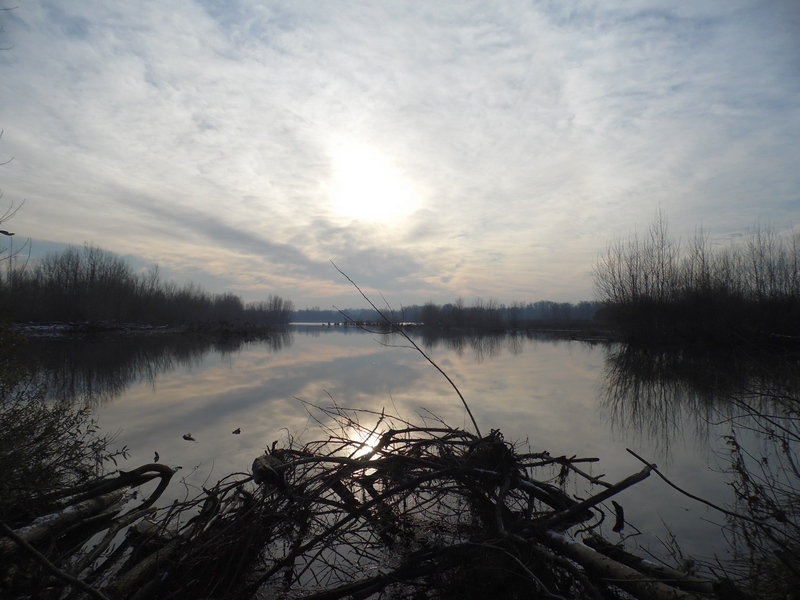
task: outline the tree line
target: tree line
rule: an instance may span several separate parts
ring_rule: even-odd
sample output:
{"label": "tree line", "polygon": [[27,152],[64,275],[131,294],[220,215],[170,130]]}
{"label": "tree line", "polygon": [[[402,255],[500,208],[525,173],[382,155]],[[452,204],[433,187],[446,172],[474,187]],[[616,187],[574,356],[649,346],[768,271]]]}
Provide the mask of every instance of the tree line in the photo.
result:
{"label": "tree line", "polygon": [[611,242],[595,264],[594,284],[597,297],[604,303],[603,315],[630,341],[698,340],[732,342],[751,341],[768,337],[774,340],[800,336],[800,231],[778,232],[774,226],[756,224],[747,235],[726,243],[713,239],[699,228],[684,244],[670,236],[666,218],[660,212],[644,235],[634,233]]}
{"label": "tree line", "polygon": [[193,283],[181,286],[161,278],[158,266],[154,265],[144,272],[137,272],[120,256],[91,244],[80,246],[69,246],[61,253],[50,253],[31,268],[19,267],[11,260],[6,265],[6,272],[0,280],[0,304],[3,318],[16,322],[105,322],[163,324],[184,324],[208,321],[245,321],[255,324],[283,324],[289,322],[294,307],[291,301],[272,294],[266,300],[246,303],[237,295],[230,293],[212,294]]}
{"label": "tree line", "polygon": [[486,300],[478,299],[469,304],[460,298],[453,303],[438,305],[432,302],[413,307],[419,321],[427,325],[449,329],[467,328],[488,331],[497,331],[532,328],[545,326],[570,327],[579,323],[593,320],[597,311],[602,306],[598,302],[583,301],[576,304],[565,302],[542,301],[532,302],[515,302],[508,305],[493,299]]}
{"label": "tree line", "polygon": [[[507,305],[496,300],[477,299],[469,305],[460,297],[453,303],[437,304],[431,301],[421,305],[415,304],[396,310],[387,309],[384,314],[390,315],[395,322],[420,323],[426,326],[447,329],[467,329],[487,331],[501,331],[548,326],[553,327],[570,327],[593,320],[603,303],[592,301],[582,301],[576,304],[547,301],[527,302],[517,302]],[[298,322],[336,322],[349,321],[359,323],[378,323],[382,320],[377,311],[370,309],[323,310],[317,307],[294,312],[294,320]]]}
{"label": "tree line", "polygon": [[[59,253],[49,253],[33,267],[19,266],[13,257],[5,256],[5,272],[0,279],[0,317],[16,322],[114,322],[160,324],[184,324],[208,321],[245,321],[256,324],[285,324],[291,322],[380,322],[380,315],[373,309],[324,310],[317,307],[295,311],[292,301],[271,294],[266,300],[247,303],[233,293],[211,294],[192,282],[182,286],[162,279],[157,264],[139,273],[119,255],[91,244],[80,246],[71,245]],[[530,328],[545,324],[564,326],[593,319],[602,303],[585,301],[576,304],[547,301],[517,302],[507,305],[493,299],[478,299],[468,304],[460,297],[454,303],[412,305],[390,312],[396,321],[422,323],[428,326],[449,329],[505,330]]]}

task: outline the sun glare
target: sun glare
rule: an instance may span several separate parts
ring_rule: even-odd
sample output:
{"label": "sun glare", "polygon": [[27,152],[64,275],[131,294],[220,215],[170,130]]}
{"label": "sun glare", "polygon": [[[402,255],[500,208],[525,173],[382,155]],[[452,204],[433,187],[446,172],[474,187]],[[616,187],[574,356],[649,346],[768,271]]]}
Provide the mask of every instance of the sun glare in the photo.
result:
{"label": "sun glare", "polygon": [[336,214],[345,218],[376,222],[389,222],[408,216],[417,209],[419,201],[412,187],[394,165],[379,154],[366,148],[353,146],[339,148],[334,156],[335,177],[330,195],[331,207]]}
{"label": "sun glare", "polygon": [[373,451],[380,440],[380,435],[374,432],[370,432],[366,430],[354,430],[351,434],[351,439],[361,447],[354,453],[353,458],[359,458],[368,455]]}

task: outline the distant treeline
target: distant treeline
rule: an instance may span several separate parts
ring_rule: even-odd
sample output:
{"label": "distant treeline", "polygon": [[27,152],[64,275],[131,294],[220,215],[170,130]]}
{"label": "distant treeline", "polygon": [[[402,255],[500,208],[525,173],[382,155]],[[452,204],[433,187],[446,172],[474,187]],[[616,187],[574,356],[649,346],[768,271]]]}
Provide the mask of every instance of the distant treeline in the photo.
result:
{"label": "distant treeline", "polygon": [[[455,302],[441,305],[430,302],[420,305],[413,305],[386,312],[394,321],[420,323],[427,326],[449,329],[476,329],[484,331],[498,331],[546,326],[568,327],[593,320],[603,303],[583,301],[576,304],[545,301],[526,303],[519,302],[507,305],[494,300],[477,300],[468,306],[462,298]],[[293,322],[324,322],[332,323],[350,321],[365,323],[374,323],[382,321],[376,310],[368,309],[324,310],[315,308],[294,311]]]}
{"label": "distant treeline", "polygon": [[569,327],[573,326],[578,322],[592,321],[602,304],[596,302],[584,301],[575,304],[563,302],[541,301],[527,303],[517,302],[507,305],[494,300],[477,300],[468,306],[461,298],[454,303],[439,305],[429,302],[420,307],[412,307],[418,314],[417,320],[429,326],[452,329],[466,328],[487,331],[499,331],[513,329],[526,329],[544,326]]}
{"label": "distant treeline", "polygon": [[161,324],[183,324],[213,321],[244,321],[256,324],[288,324],[293,310],[292,302],[272,294],[265,300],[248,304],[232,293],[212,294],[193,284],[180,286],[160,278],[158,265],[138,274],[124,259],[113,253],[90,244],[82,246],[70,246],[62,252],[49,254],[32,268],[16,268],[13,263],[7,264],[5,276],[0,279],[0,317],[17,322],[111,322]]}
{"label": "distant treeline", "polygon": [[737,343],[758,340],[785,340],[800,336],[800,231],[778,233],[773,227],[755,225],[749,236],[724,244],[711,239],[700,229],[684,245],[670,237],[666,220],[660,213],[645,235],[632,234],[612,242],[595,266],[594,281],[597,296],[605,303],[604,318],[617,327],[627,341],[666,342],[695,341]]}

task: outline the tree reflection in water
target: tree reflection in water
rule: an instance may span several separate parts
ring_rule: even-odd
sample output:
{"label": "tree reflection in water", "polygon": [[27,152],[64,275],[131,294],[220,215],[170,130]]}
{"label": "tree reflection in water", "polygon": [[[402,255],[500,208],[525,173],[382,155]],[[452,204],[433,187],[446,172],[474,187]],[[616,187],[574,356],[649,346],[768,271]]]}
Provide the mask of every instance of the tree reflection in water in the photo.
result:
{"label": "tree reflection in water", "polygon": [[[122,338],[114,334],[76,339],[29,339],[22,349],[27,364],[35,366],[39,383],[45,386],[48,397],[71,400],[84,405],[101,405],[121,395],[133,384],[142,381],[153,384],[158,376],[178,369],[199,365],[205,356],[212,352],[227,356],[237,353],[247,344],[256,342],[240,336],[216,336],[185,334],[132,335]],[[260,339],[256,343],[268,345],[275,352],[292,345],[292,333],[287,330],[273,331],[266,340]]]}
{"label": "tree reflection in water", "polygon": [[[473,359],[478,363],[498,357],[505,351],[514,356],[520,355],[523,351],[525,341],[536,341],[546,339],[557,343],[560,339],[549,334],[529,331],[525,332],[504,333],[456,332],[450,332],[432,329],[423,329],[418,334],[421,338],[422,346],[427,350],[439,348],[445,348],[451,350],[459,357],[463,357],[467,352],[471,352]],[[416,331],[411,335],[417,335]]]}
{"label": "tree reflection in water", "polygon": [[786,595],[800,584],[800,478],[800,354],[789,351],[768,354],[744,351],[740,349],[705,351],[669,351],[623,345],[608,354],[605,372],[605,386],[600,400],[613,428],[637,436],[646,436],[659,443],[666,456],[672,441],[682,434],[681,425],[694,422],[697,435],[708,437],[712,432],[723,436],[726,448],[719,455],[734,495],[734,502],[726,508],[726,524],[737,561],[732,568],[731,577],[744,578],[767,597]]}

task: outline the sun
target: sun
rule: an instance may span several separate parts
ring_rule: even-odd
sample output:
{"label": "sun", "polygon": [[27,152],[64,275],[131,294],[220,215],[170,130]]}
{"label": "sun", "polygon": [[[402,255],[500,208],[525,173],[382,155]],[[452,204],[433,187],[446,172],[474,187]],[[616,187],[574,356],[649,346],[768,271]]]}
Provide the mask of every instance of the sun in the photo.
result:
{"label": "sun", "polygon": [[350,436],[351,441],[359,445],[358,450],[352,454],[352,458],[361,458],[368,455],[373,452],[380,441],[381,437],[377,432],[364,429],[353,429]]}
{"label": "sun", "polygon": [[354,145],[343,145],[334,153],[334,178],[329,197],[332,210],[340,217],[373,222],[392,222],[412,214],[418,208],[419,202],[418,195],[397,167],[379,153],[366,147]]}

